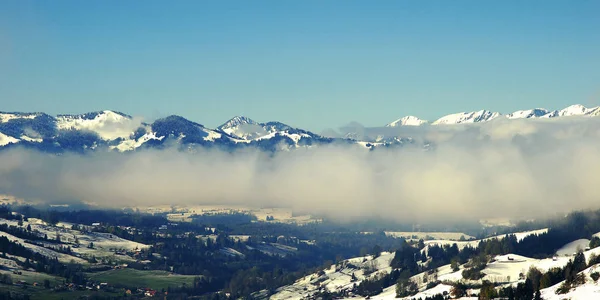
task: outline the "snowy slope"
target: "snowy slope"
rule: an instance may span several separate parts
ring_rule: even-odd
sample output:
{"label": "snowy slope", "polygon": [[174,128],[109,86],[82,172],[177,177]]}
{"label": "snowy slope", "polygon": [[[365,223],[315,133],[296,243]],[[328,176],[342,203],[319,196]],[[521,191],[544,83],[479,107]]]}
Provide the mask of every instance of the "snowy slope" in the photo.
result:
{"label": "snowy slope", "polygon": [[252,140],[264,136],[269,133],[257,122],[249,118],[242,116],[236,116],[223,124],[216,128],[232,136],[247,140]]}
{"label": "snowy slope", "polygon": [[[277,289],[275,294],[268,298],[273,300],[280,299],[304,299],[316,293],[322,287],[332,291],[339,291],[352,289],[353,285],[358,284],[364,279],[373,277],[380,273],[391,271],[390,263],[394,256],[394,253],[388,253],[384,252],[374,260],[372,256],[360,257],[345,260],[338,266],[334,265],[325,271],[323,275],[313,274],[304,277],[298,280],[293,284]],[[364,273],[365,267],[372,264],[374,265],[374,272],[366,275]],[[352,274],[354,274],[356,280],[352,281]]]}
{"label": "snowy slope", "polygon": [[592,278],[591,280],[590,274],[596,272],[600,272],[600,265],[595,265],[588,268],[579,273],[585,275],[585,283],[571,290],[565,294],[557,294],[556,292],[559,288],[564,282],[564,281],[552,286],[545,289],[541,290],[541,297],[546,300],[581,299],[600,299],[600,286],[598,282],[594,282]]}
{"label": "snowy slope", "polygon": [[588,111],[588,109],[584,106],[579,104],[575,104],[563,109],[558,112],[557,116],[574,116],[585,115]]}
{"label": "snowy slope", "polygon": [[111,146],[110,149],[115,149],[121,152],[134,150],[140,147],[145,143],[151,140],[156,140],[161,141],[165,136],[157,137],[155,132],[149,132],[136,139],[132,138],[125,139],[115,146]]}
{"label": "snowy slope", "polygon": [[[478,247],[480,240],[465,241],[447,240],[430,240],[424,242],[426,246],[422,251],[426,251],[430,245],[437,245],[441,247],[445,245],[450,245],[457,244],[458,249],[462,249],[468,246],[474,248]],[[530,235],[537,235],[545,233],[548,231],[548,228],[543,229],[528,231],[512,233],[516,238],[519,241],[523,240],[526,237]],[[500,235],[489,237],[482,240],[500,239],[500,240],[506,237],[506,234]]]}
{"label": "snowy slope", "polygon": [[5,123],[11,120],[20,119],[34,119],[40,114],[36,113],[16,113],[0,112],[0,123]]}
{"label": "snowy slope", "polygon": [[[0,235],[5,235],[11,240],[15,240],[34,251],[49,257],[56,258],[64,262],[68,262],[73,259],[80,263],[88,263],[79,257],[94,256],[98,258],[109,257],[121,261],[134,261],[131,257],[123,255],[117,255],[110,249],[119,249],[130,250],[147,248],[148,245],[124,239],[108,233],[92,232],[85,232],[71,229],[73,224],[59,223],[55,226],[50,225],[38,219],[33,218],[29,218],[28,221],[23,221],[23,229],[29,225],[34,233],[41,237],[47,236],[49,240],[54,240],[59,234],[62,246],[70,246],[74,255],[69,255],[57,252],[51,249],[56,244],[45,242],[41,242],[49,247],[42,247],[38,246],[4,232],[0,232]],[[18,226],[18,221],[12,220],[0,219],[0,223],[5,223],[10,226]],[[93,248],[86,247],[91,243],[95,244]],[[80,225],[81,228],[86,225]],[[79,244],[79,247],[74,246]]]}
{"label": "snowy slope", "polygon": [[427,121],[426,120],[422,120],[414,116],[406,116],[402,118],[401,118],[390,123],[384,126],[388,127],[407,126],[419,126],[427,123]]}
{"label": "snowy slope", "polygon": [[442,117],[431,124],[434,125],[448,125],[452,124],[473,123],[489,121],[496,118],[502,114],[497,112],[493,112],[485,110],[481,110],[474,112],[464,112],[452,114]]}
{"label": "snowy slope", "polygon": [[129,136],[137,128],[139,124],[133,124],[132,117],[123,114],[108,110],[104,110],[106,111],[90,113],[79,115],[60,115],[56,117],[56,127],[60,130],[68,130],[72,129],[79,130],[87,130],[97,133],[103,140],[113,140],[117,138],[124,138]]}
{"label": "snowy slope", "polygon": [[5,237],[12,242],[16,242],[26,247],[32,251],[43,255],[50,258],[55,258],[64,263],[68,263],[72,260],[80,264],[87,264],[87,261],[77,257],[55,251],[47,248],[32,244],[20,238],[14,236],[5,232],[0,231],[0,235]]}
{"label": "snowy slope", "polygon": [[589,245],[590,241],[591,240],[585,239],[580,239],[575,241],[574,241],[565,245],[559,249],[557,250],[556,254],[560,256],[569,255],[575,253],[579,250],[584,250]]}
{"label": "snowy slope", "polygon": [[[338,137],[327,138],[299,128],[295,128],[279,122],[260,123],[243,116],[234,117],[216,129],[212,129],[178,116],[171,116],[156,120],[150,124],[146,124],[125,114],[108,110],[77,115],[59,115],[55,117],[42,113],[8,113],[0,112],[0,148],[17,143],[26,147],[49,152],[74,151],[88,152],[108,149],[121,152],[152,147],[175,146],[181,149],[192,149],[197,146],[210,146],[215,145],[228,149],[240,147],[254,147],[269,151],[289,150],[302,147],[313,147],[332,143],[351,145],[370,150],[375,148],[408,146],[413,145],[425,148],[433,144],[411,135],[411,129],[397,130],[393,128],[435,125],[468,124],[484,122],[498,118],[500,113],[484,110],[447,115],[431,123],[413,116],[407,116],[389,123],[383,133],[366,128],[358,129],[354,132],[342,132]],[[581,105],[573,105],[560,110],[550,111],[540,108],[517,111],[505,116],[509,119],[552,118],[575,116],[600,116],[600,107],[587,108]]]}
{"label": "snowy slope", "polygon": [[[523,110],[519,110],[506,115],[506,118],[511,119],[549,118],[565,117],[572,116],[600,116],[600,106],[589,108],[579,104],[575,104],[560,110],[549,111],[549,110],[542,108],[538,108]],[[475,123],[489,121],[503,115],[498,112],[493,112],[486,110],[480,110],[480,111],[456,113],[444,116],[431,123],[431,125],[443,125],[469,123]],[[408,126],[406,125],[417,126],[429,123],[414,116],[407,116],[384,125],[387,127]]]}
{"label": "snowy slope", "polygon": [[256,141],[267,140],[278,136],[290,138],[294,143],[298,143],[301,138],[311,138],[316,136],[308,131],[300,130],[279,122],[275,122],[259,123],[247,117],[241,116],[236,116],[223,124],[216,129],[218,130],[245,141]]}
{"label": "snowy slope", "polygon": [[515,119],[534,118],[539,118],[544,116],[548,114],[549,112],[548,110],[541,108],[534,108],[536,109],[522,110],[516,111],[505,116],[509,119]]}
{"label": "snowy slope", "polygon": [[295,142],[297,143],[301,138],[310,138],[311,136],[307,134],[291,134],[287,132],[273,132],[266,135],[256,138],[256,140],[263,140],[272,138],[278,135],[283,136],[289,138]]}
{"label": "snowy slope", "polygon": [[599,107],[592,108],[587,111],[586,114],[587,115],[592,117],[596,116],[600,116],[600,106],[597,106]]}
{"label": "snowy slope", "polygon": [[18,143],[19,141],[19,139],[14,138],[4,134],[0,132],[0,146],[4,146],[13,143]]}
{"label": "snowy slope", "polygon": [[565,108],[561,110],[558,110],[551,112],[544,116],[544,118],[566,117],[573,116],[598,116],[600,111],[600,107],[587,108],[580,104],[576,104]]}

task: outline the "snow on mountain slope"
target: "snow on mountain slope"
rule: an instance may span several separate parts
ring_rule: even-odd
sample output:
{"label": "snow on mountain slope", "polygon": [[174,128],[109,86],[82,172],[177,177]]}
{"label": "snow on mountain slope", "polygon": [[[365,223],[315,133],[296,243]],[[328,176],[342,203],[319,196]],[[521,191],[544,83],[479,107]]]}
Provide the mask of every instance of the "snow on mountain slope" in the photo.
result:
{"label": "snow on mountain slope", "polygon": [[556,110],[551,112],[544,116],[544,118],[566,117],[573,116],[596,116],[600,115],[600,107],[587,108],[580,104],[576,104],[565,108],[561,110]]}
{"label": "snow on mountain slope", "polygon": [[310,138],[311,136],[307,134],[290,134],[286,132],[273,132],[266,135],[256,138],[256,140],[260,140],[269,139],[274,137],[277,135],[288,137],[296,143],[302,138]]}
{"label": "snow on mountain slope", "polygon": [[20,140],[6,135],[0,132],[0,146],[5,146],[12,143],[18,143],[19,141]]}
{"label": "snow on mountain slope", "polygon": [[586,113],[586,115],[593,117],[598,116],[600,116],[600,106],[597,107],[589,109]]}
{"label": "snow on mountain slope", "polygon": [[414,116],[406,116],[402,118],[401,118],[390,123],[384,126],[387,127],[408,126],[419,126],[427,123],[427,121],[426,120],[422,120]]}
{"label": "snow on mountain slope", "polygon": [[55,251],[51,249],[46,248],[32,244],[20,238],[14,236],[8,233],[0,231],[0,235],[5,237],[12,242],[16,242],[26,247],[32,251],[43,255],[50,258],[55,258],[64,263],[68,263],[72,260],[80,264],[87,264],[87,261],[77,257]]}
{"label": "snow on mountain slope", "polygon": [[[480,284],[485,280],[498,284],[499,286],[506,285],[514,286],[523,281],[520,274],[525,274],[532,266],[544,272],[556,267],[563,268],[575,256],[571,252],[564,255],[552,258],[537,259],[514,254],[497,255],[485,267],[482,271],[484,277],[479,280],[467,280],[461,275],[466,265],[461,265],[458,271],[453,271],[450,264],[437,268],[436,277],[440,284],[428,289],[427,284],[433,281],[429,270],[413,276],[409,279],[418,285],[419,293],[413,296],[399,299],[417,299],[449,292],[452,283],[457,282],[476,284]],[[389,264],[395,253],[382,253],[376,265],[375,272],[368,276],[364,276],[363,267],[369,266],[372,256],[352,258],[330,268],[321,273],[312,274],[298,280],[293,284],[279,288],[270,299],[309,299],[320,289],[325,289],[331,292],[351,291],[354,284],[358,285],[366,278],[381,272],[391,272]],[[561,284],[542,290],[543,299],[597,299],[600,294],[600,285],[590,278],[590,273],[600,271],[600,265],[596,265],[583,271],[586,276],[586,283],[563,295],[557,295],[556,291]],[[372,299],[396,299],[395,286],[392,285],[383,289],[382,293],[368,298]],[[524,232],[516,234],[518,241],[532,234],[539,234],[548,229]],[[600,255],[600,247],[583,252],[588,262],[592,255]],[[574,245],[582,246],[586,240],[577,240],[566,244],[563,248],[571,251]],[[471,289],[468,294],[478,294],[478,289]],[[355,295],[351,299],[366,299]],[[352,280],[353,274],[356,279]],[[458,244],[459,242],[451,241]]]}
{"label": "snow on mountain slope", "polygon": [[563,109],[558,112],[558,116],[572,116],[585,115],[588,110],[585,106],[579,104],[575,104]]}
{"label": "snow on mountain slope", "polygon": [[159,137],[158,138],[154,132],[148,132],[150,133],[146,133],[137,139],[126,139],[119,143],[119,144],[115,146],[111,146],[110,149],[115,149],[121,152],[134,150],[140,147],[145,143],[151,140],[156,140],[160,141],[165,137],[163,136]]}
{"label": "snow on mountain slope", "polygon": [[34,142],[39,143],[43,142],[43,139],[41,138],[34,138],[27,136],[23,135],[19,138],[22,140],[30,142]]}
{"label": "snow on mountain slope", "polygon": [[558,257],[555,261],[553,258],[537,259],[527,257],[514,254],[508,254],[506,255],[496,256],[493,262],[487,264],[487,265],[482,271],[485,275],[483,279],[488,281],[501,283],[506,282],[515,282],[519,280],[519,274],[525,274],[530,267],[535,267],[543,272],[546,272],[550,269],[556,267],[564,267],[572,257]]}
{"label": "snow on mountain slope", "polygon": [[56,125],[58,130],[68,130],[72,129],[79,130],[88,130],[97,133],[103,140],[113,140],[117,138],[127,138],[140,124],[134,121],[131,117],[121,113],[114,112],[109,110],[99,112],[89,113],[78,115],[60,115],[56,117]]}
{"label": "snow on mountain slope", "polygon": [[[275,294],[271,295],[269,299],[306,299],[318,292],[321,287],[325,288],[330,291],[340,291],[352,289],[353,285],[358,284],[366,278],[371,278],[382,272],[391,272],[390,263],[394,256],[394,253],[384,252],[374,260],[372,256],[360,257],[345,260],[340,264],[332,266],[321,274],[312,274],[297,280],[294,284],[282,287],[276,290]],[[365,270],[371,268],[373,272],[365,274]],[[355,280],[351,279],[354,273]]]}
{"label": "snow on mountain slope", "polygon": [[247,117],[243,116],[236,116],[234,117],[217,128],[220,129],[230,129],[241,125],[250,124],[257,124],[259,123]]}
{"label": "snow on mountain slope", "polygon": [[[429,240],[424,242],[426,246],[422,251],[426,251],[430,245],[436,245],[441,246],[448,245],[457,244],[458,248],[462,249],[468,246],[474,248],[478,247],[480,240],[463,241],[449,240]],[[519,241],[523,240],[526,237],[530,235],[537,235],[545,233],[548,231],[548,227],[543,229],[512,233],[511,234],[515,235],[516,239]],[[500,240],[506,237],[506,233],[502,235],[500,235],[489,237],[482,240],[500,239]]]}
{"label": "snow on mountain slope", "polygon": [[16,119],[34,119],[40,114],[34,113],[16,113],[0,112],[0,123],[5,123],[11,120]]}
{"label": "snow on mountain slope", "polygon": [[285,136],[291,139],[296,143],[302,138],[308,138],[313,137],[307,132],[293,128],[285,124],[278,122],[259,123],[249,118],[242,116],[236,116],[223,124],[216,129],[219,130],[237,138],[248,141],[256,141],[269,139],[278,136]]}
{"label": "snow on mountain slope", "polygon": [[591,240],[585,239],[581,239],[574,241],[565,245],[556,251],[556,254],[560,256],[569,255],[573,254],[579,250],[584,250],[589,245],[590,241]]}
{"label": "snow on mountain slope", "polygon": [[[80,257],[93,256],[100,258],[107,257],[121,261],[135,261],[131,257],[123,255],[117,255],[112,249],[119,249],[130,250],[148,248],[149,246],[144,244],[124,239],[108,233],[74,230],[72,228],[73,224],[59,223],[55,226],[47,224],[41,220],[29,217],[28,221],[23,221],[23,228],[30,226],[33,233],[36,233],[39,237],[47,236],[49,240],[55,240],[59,234],[62,246],[70,246],[73,255],[63,254],[48,248],[56,247],[56,243],[40,242],[44,247],[33,244],[4,232],[0,232],[0,236],[4,235],[11,240],[17,241],[31,250],[52,258],[57,258],[64,262],[68,262],[74,258],[77,263],[88,263]],[[10,226],[18,227],[18,221],[12,220],[0,219],[0,223],[4,223]],[[93,249],[86,246],[93,242]],[[81,227],[86,227],[86,225],[77,224]],[[75,247],[76,243],[80,247]]]}
{"label": "snow on mountain slope", "polygon": [[600,272],[600,265],[595,265],[590,267],[579,273],[584,275],[585,283],[572,289],[566,294],[557,294],[557,291],[564,282],[564,281],[540,291],[542,299],[548,300],[579,299],[600,299],[600,287],[599,283],[594,281],[589,275],[595,272]]}
{"label": "snow on mountain slope", "polygon": [[[547,118],[563,117],[570,116],[600,116],[600,107],[587,108],[579,104],[575,104],[560,110],[549,111],[549,110],[542,108],[537,108],[525,110],[519,110],[506,115],[506,118],[511,119]],[[472,112],[464,112],[447,115],[442,117],[431,123],[431,125],[474,123],[489,121],[502,115],[501,113],[484,110]],[[429,123],[414,116],[407,116],[384,125],[387,127],[406,126],[408,125],[417,126]]]}
{"label": "snow on mountain slope", "polygon": [[234,141],[238,141],[237,139],[221,131],[213,130],[195,122],[186,119],[180,116],[172,115],[155,121],[151,125],[150,131],[155,133],[156,138],[165,137],[165,138],[174,137],[183,143],[202,144],[209,142],[213,142],[220,139]]}
{"label": "snow on mountain slope", "polygon": [[249,118],[242,116],[236,116],[223,124],[216,128],[232,136],[237,137],[242,139],[251,140],[268,134],[268,132],[257,122]]}
{"label": "snow on mountain slope", "polygon": [[501,115],[501,114],[497,112],[493,112],[485,110],[481,110],[474,112],[464,112],[452,114],[443,117],[433,122],[432,125],[447,125],[452,124],[473,123],[489,121]]}
{"label": "snow on mountain slope", "polygon": [[505,116],[509,119],[514,119],[533,118],[538,118],[548,114],[550,111],[547,110],[542,108],[534,108],[536,109],[522,110],[516,111]]}

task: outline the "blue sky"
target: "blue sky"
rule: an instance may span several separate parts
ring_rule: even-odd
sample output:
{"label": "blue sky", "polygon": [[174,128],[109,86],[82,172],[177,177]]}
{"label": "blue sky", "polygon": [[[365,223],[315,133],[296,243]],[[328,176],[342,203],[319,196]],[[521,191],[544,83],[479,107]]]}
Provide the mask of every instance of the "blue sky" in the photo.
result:
{"label": "blue sky", "polygon": [[537,107],[555,109],[576,103],[592,106],[600,105],[600,1],[354,1],[348,0],[310,1],[46,1],[0,0],[0,111],[43,111],[51,114],[84,112],[111,109],[151,119],[175,113],[213,128],[235,115],[244,115],[259,121],[277,120],[315,131],[357,121],[367,126],[379,126],[405,115],[415,115],[429,120],[454,112],[487,109],[508,113],[518,109]]}

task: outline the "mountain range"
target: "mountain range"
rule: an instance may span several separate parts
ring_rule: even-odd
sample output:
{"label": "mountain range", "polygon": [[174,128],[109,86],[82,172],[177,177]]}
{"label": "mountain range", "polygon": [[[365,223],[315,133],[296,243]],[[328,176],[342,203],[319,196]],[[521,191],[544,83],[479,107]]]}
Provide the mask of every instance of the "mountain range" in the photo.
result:
{"label": "mountain range", "polygon": [[[411,142],[410,137],[393,137],[377,143],[367,140],[361,141],[359,136],[351,133],[341,138],[327,137],[274,121],[261,123],[244,116],[236,116],[216,128],[212,129],[179,116],[174,115],[159,119],[151,123],[142,122],[131,116],[120,112],[107,110],[76,115],[61,115],[53,116],[43,113],[0,112],[0,150],[19,146],[57,153],[66,151],[83,152],[103,149],[122,152],[148,148],[162,148],[175,145],[181,149],[192,149],[196,147],[214,147],[231,150],[246,147],[255,147],[262,150],[273,151],[335,143],[353,144],[372,149],[378,146],[404,145]],[[581,105],[572,105],[564,109],[552,111],[540,108],[517,111],[506,115],[486,110],[456,113],[444,116],[432,122],[425,121],[413,116],[407,116],[389,123],[384,127],[417,126],[447,126],[451,125],[480,123],[503,117],[510,119],[556,118],[574,116],[587,116],[592,117],[600,115],[600,107],[588,108]]]}
{"label": "mountain range", "polygon": [[[444,116],[430,123],[426,121],[413,116],[406,116],[385,125],[386,127],[409,126],[418,126],[426,124],[435,125],[446,125],[475,123],[489,121],[502,116],[502,113],[485,110],[456,113]],[[551,111],[543,108],[537,108],[526,110],[520,110],[503,116],[510,119],[550,118],[572,116],[600,116],[600,106],[591,108],[587,108],[579,104],[575,104],[560,110]]]}

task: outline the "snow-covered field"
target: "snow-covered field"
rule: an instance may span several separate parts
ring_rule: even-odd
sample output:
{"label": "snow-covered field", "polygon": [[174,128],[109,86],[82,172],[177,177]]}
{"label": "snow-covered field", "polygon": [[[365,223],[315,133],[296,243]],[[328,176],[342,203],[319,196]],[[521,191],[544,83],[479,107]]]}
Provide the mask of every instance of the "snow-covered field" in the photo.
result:
{"label": "snow-covered field", "polygon": [[82,264],[87,264],[87,261],[77,257],[62,253],[43,247],[29,243],[22,239],[14,236],[5,232],[0,231],[0,236],[3,236],[9,239],[10,241],[17,242],[35,252],[51,258],[55,258],[64,263],[68,263],[72,261]]}
{"label": "snow-covered field", "polygon": [[[292,285],[286,286],[278,289],[276,294],[272,295],[269,299],[302,299],[315,293],[322,287],[327,289],[340,291],[350,289],[356,283],[357,285],[366,278],[370,278],[380,273],[391,271],[390,263],[394,256],[394,253],[388,253],[384,252],[378,257],[373,260],[373,256],[359,257],[346,260],[338,266],[334,265],[327,269],[322,275],[316,274],[312,274],[304,277],[298,280]],[[371,269],[371,273],[365,274],[365,270]],[[355,278],[354,282],[352,278],[353,273]]]}
{"label": "snow-covered field", "polygon": [[[60,236],[60,245],[70,247],[74,255],[69,255],[52,250],[51,248],[59,246],[56,242],[46,242],[38,241],[35,243],[42,243],[44,247],[33,244],[20,238],[16,237],[4,232],[0,232],[0,236],[6,236],[9,240],[18,242],[34,251],[44,255],[48,257],[57,258],[62,262],[69,262],[72,260],[78,263],[86,264],[88,262],[81,257],[109,258],[117,262],[122,261],[133,261],[134,259],[126,255],[116,254],[116,250],[123,250],[130,251],[136,249],[148,248],[147,245],[127,240],[108,233],[90,232],[85,232],[71,229],[73,224],[67,223],[58,223],[56,227],[47,224],[41,220],[29,217],[28,221],[24,221],[22,228],[25,228],[29,225],[34,233],[41,237],[46,236],[50,240],[56,240],[57,235]],[[0,223],[5,223],[10,226],[18,226],[18,222],[14,220],[10,220],[0,219]],[[93,243],[93,248],[87,247]],[[86,227],[84,224],[80,227]]]}
{"label": "snow-covered field", "polygon": [[474,239],[474,237],[464,233],[460,232],[401,232],[385,231],[386,235],[396,237],[400,237],[404,238],[408,240],[417,240],[421,239],[428,240],[426,239],[433,240],[450,240],[457,241],[461,239],[467,240]]}
{"label": "snow-covered field", "polygon": [[181,206],[175,207],[164,205],[163,206],[141,207],[136,208],[149,213],[168,213],[167,217],[169,221],[180,222],[189,222],[193,221],[192,215],[230,214],[231,213],[247,213],[255,216],[260,221],[266,221],[268,216],[273,218],[271,222],[288,223],[303,224],[320,221],[320,219],[316,219],[309,215],[294,215],[292,209],[284,208],[255,208],[244,206],[207,205],[195,206]]}
{"label": "snow-covered field", "polygon": [[569,255],[575,253],[579,250],[583,250],[587,247],[588,247],[590,240],[586,239],[580,239],[575,241],[574,241],[565,245],[558,250],[557,250],[556,254],[560,256]]}
{"label": "snow-covered field", "polygon": [[[462,249],[468,246],[474,248],[476,248],[481,240],[464,241],[460,241],[445,239],[441,239],[439,240],[435,240],[425,241],[426,248],[423,250],[426,251],[427,247],[431,245],[436,245],[441,246],[448,245],[457,244],[458,248]],[[526,237],[530,235],[537,235],[545,233],[548,231],[548,227],[544,229],[513,233],[516,237],[518,241],[522,240]],[[507,235],[506,234],[500,235],[489,237],[482,240],[498,239],[502,239]]]}
{"label": "snow-covered field", "polygon": [[[537,259],[511,254],[496,256],[482,271],[485,275],[482,279],[476,281],[466,280],[462,277],[463,265],[455,273],[448,264],[437,269],[437,277],[439,281],[445,283],[426,290],[427,283],[422,278],[431,276],[424,273],[415,275],[410,279],[418,284],[419,290],[417,295],[403,299],[419,299],[450,291],[451,286],[447,283],[462,282],[475,284],[487,280],[502,285],[508,284],[514,286],[523,281],[522,276],[526,274],[532,266],[543,272],[555,267],[563,267],[574,257],[574,253],[579,249],[586,249],[590,240],[582,239],[567,244],[557,251],[562,255],[551,258]],[[351,289],[354,284],[359,284],[362,280],[383,272],[391,272],[389,264],[395,253],[383,253],[376,261],[376,268],[372,274],[365,276],[363,269],[370,264],[372,257],[368,256],[349,259],[337,267],[335,265],[328,269],[322,274],[312,274],[300,279],[293,284],[279,289],[270,299],[304,299],[311,296],[321,288],[337,292]],[[557,295],[556,290],[561,284],[542,290],[543,299],[600,299],[600,285],[592,280],[589,275],[593,272],[600,271],[600,264],[582,271],[586,276],[586,283],[574,289],[569,293],[564,295]],[[395,285],[384,289],[382,293],[371,297],[371,299],[396,299]],[[460,242],[447,240],[443,241],[438,240],[430,242],[447,243],[462,243],[461,248],[470,245],[476,248],[479,241]],[[540,234],[547,231],[546,229],[516,233],[517,239],[521,240],[530,234]],[[587,261],[593,255],[600,255],[600,246],[583,252]],[[479,290],[471,290],[468,294],[476,294]],[[354,296],[350,299],[363,299],[360,297]],[[490,238],[503,238],[503,235]],[[477,299],[465,297],[460,299]],[[356,279],[352,280],[353,273]]]}
{"label": "snow-covered field", "polygon": [[600,272],[600,265],[595,265],[581,272],[581,273],[585,275],[585,284],[584,284],[573,289],[568,293],[560,295],[556,293],[557,289],[564,283],[562,282],[548,288],[541,290],[541,294],[542,298],[546,300],[571,299],[600,299],[600,286],[598,282],[594,282],[589,275],[594,272]]}

